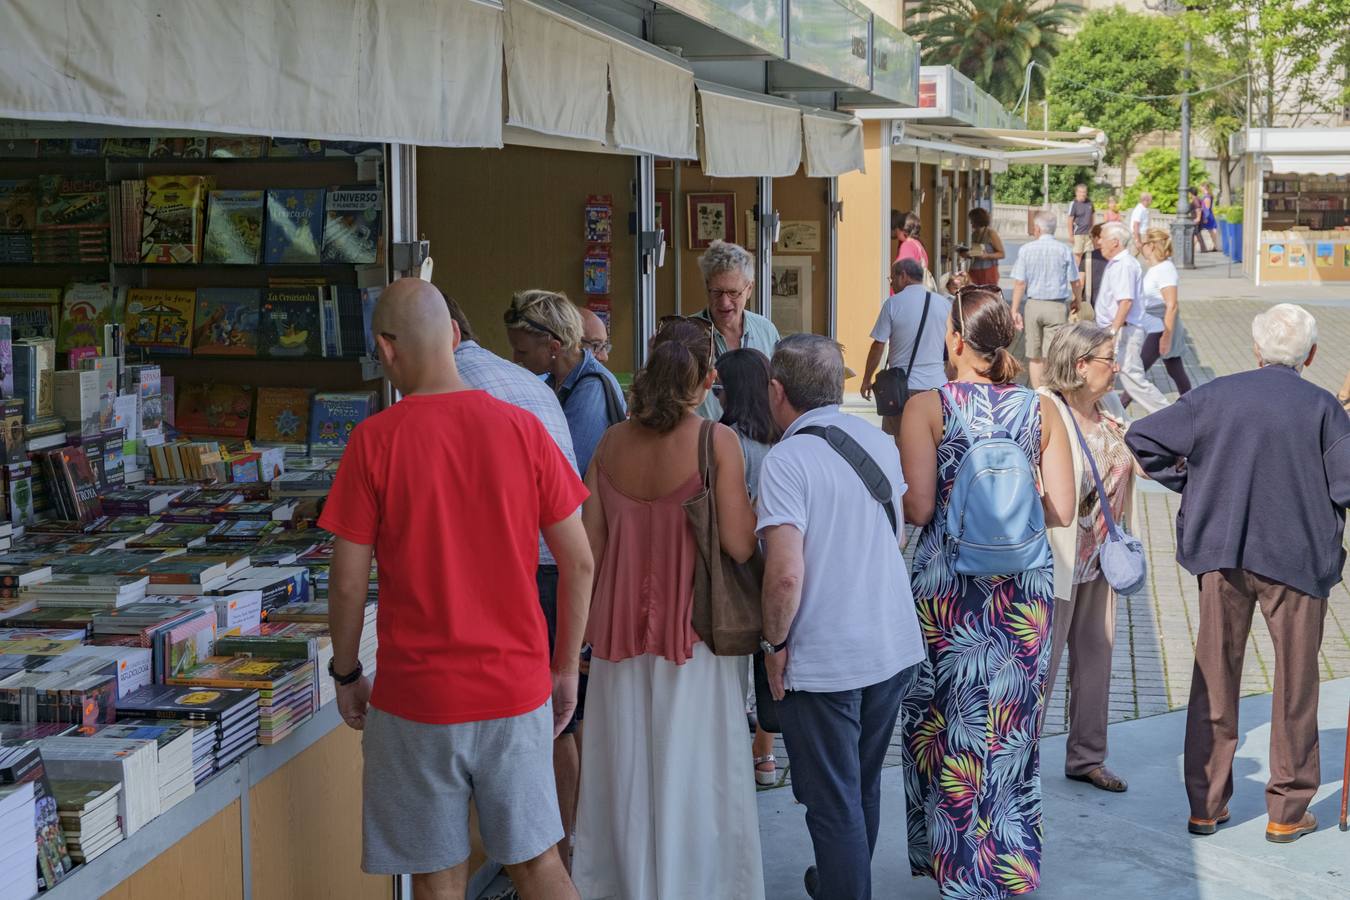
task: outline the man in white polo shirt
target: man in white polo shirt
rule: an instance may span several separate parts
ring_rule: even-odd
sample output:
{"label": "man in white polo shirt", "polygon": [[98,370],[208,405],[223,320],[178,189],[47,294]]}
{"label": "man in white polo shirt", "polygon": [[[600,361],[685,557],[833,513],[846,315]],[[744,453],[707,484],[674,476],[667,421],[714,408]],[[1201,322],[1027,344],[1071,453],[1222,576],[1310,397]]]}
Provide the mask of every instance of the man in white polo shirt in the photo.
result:
{"label": "man in white polo shirt", "polygon": [[1119,368],[1119,379],[1126,391],[1148,413],[1156,412],[1171,404],[1148,378],[1141,357],[1146,332],[1143,326],[1145,315],[1142,286],[1142,270],[1137,260],[1127,252],[1130,234],[1122,223],[1109,223],[1102,227],[1101,250],[1108,260],[1095,304],[1097,324],[1110,330],[1116,337],[1116,363]]}
{"label": "man in white polo shirt", "polygon": [[[804,805],[816,862],[806,875],[807,893],[816,898],[865,898],[871,896],[871,858],[879,827],[881,770],[902,699],[925,653],[899,538],[903,476],[893,441],[875,426],[841,411],[845,365],[838,343],[819,335],[793,334],[780,341],[773,355],[769,405],[785,436],[765,457],[760,480],[758,533],[766,545],[762,649],[792,768],[794,797]],[[864,475],[876,486],[880,501],[863,482]]]}

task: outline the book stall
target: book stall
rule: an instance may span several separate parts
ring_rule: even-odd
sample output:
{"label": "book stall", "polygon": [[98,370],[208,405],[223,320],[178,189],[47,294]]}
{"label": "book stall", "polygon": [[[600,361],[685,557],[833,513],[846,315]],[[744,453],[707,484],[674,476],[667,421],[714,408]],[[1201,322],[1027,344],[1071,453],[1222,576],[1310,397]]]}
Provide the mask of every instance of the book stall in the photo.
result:
{"label": "book stall", "polygon": [[1243,267],[1258,283],[1296,283],[1309,284],[1350,282],[1350,148],[1350,128],[1253,128],[1232,137],[1232,148],[1244,161],[1243,209],[1244,237]]}

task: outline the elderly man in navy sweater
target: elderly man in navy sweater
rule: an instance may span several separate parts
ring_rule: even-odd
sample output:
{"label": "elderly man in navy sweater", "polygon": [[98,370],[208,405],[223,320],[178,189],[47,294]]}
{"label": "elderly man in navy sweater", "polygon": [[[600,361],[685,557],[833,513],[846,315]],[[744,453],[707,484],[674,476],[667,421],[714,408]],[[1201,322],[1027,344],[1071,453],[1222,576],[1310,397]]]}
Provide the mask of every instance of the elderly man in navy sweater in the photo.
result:
{"label": "elderly man in navy sweater", "polygon": [[1284,844],[1316,829],[1316,818],[1306,810],[1320,782],[1317,718],[1319,682],[1318,658],[1329,590],[1342,579],[1345,509],[1350,503],[1350,419],[1332,394],[1299,377],[1316,355],[1316,323],[1308,311],[1282,303],[1255,317],[1252,328],[1258,369],[1213,380],[1168,407],[1133,424],[1125,439],[1146,473],[1183,497],[1176,525],[1177,560],[1200,580],[1200,619],[1186,733],[1184,769],[1191,814],[1188,827],[1194,834],[1212,834],[1229,816],[1227,805],[1233,790],[1232,763],[1238,739],[1238,699],[1244,652],[1255,607],[1260,606],[1273,640],[1276,658],[1271,737],[1267,840]]}

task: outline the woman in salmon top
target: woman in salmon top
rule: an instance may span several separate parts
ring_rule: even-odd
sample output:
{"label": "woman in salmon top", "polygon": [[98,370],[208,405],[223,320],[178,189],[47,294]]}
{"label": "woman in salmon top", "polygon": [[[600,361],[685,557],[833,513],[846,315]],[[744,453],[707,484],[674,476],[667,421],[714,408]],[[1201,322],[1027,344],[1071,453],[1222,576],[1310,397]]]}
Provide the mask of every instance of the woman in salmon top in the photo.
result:
{"label": "woman in salmon top", "polygon": [[[698,451],[703,420],[694,412],[716,380],[711,329],[707,320],[677,318],[666,322],[653,339],[648,363],[633,382],[630,418],[605,432],[585,478],[591,493],[582,513],[598,569],[587,635],[592,647],[573,877],[582,898],[763,900],[764,890],[753,774],[744,762],[747,659],[712,655],[691,626],[696,547],[683,504],[702,490]],[[714,488],[723,551],[738,561],[749,560],[755,545],[755,520],[746,490],[742,452],[734,430],[709,422],[717,474]]]}

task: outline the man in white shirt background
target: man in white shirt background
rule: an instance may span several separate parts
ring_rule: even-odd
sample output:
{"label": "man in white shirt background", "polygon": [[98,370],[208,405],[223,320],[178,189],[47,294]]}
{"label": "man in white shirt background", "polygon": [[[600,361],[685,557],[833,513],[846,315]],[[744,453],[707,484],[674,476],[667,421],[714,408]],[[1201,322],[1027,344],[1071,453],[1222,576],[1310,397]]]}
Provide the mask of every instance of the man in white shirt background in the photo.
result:
{"label": "man in white shirt background", "polygon": [[1131,233],[1120,223],[1109,223],[1102,227],[1101,251],[1108,260],[1095,304],[1097,324],[1116,334],[1116,363],[1119,368],[1119,379],[1125,390],[1148,413],[1156,412],[1170,405],[1168,400],[1147,377],[1141,358],[1146,332],[1144,326],[1145,314],[1141,268],[1138,262],[1127,250]]}
{"label": "man in white shirt background", "polygon": [[[923,268],[915,259],[905,259],[894,262],[891,271],[891,296],[884,302],[871,334],[873,340],[866,362],[860,393],[864,399],[871,399],[874,376],[888,344],[887,368],[912,366],[908,372],[909,394],[940,388],[946,381],[943,357],[946,325],[950,310],[950,301],[945,295],[927,290],[923,284]],[[900,416],[882,416],[882,428],[888,434],[898,437]],[[923,312],[926,301],[929,307],[926,318]]]}
{"label": "man in white shirt background", "polygon": [[1153,199],[1151,193],[1145,192],[1140,195],[1137,205],[1130,212],[1129,227],[1129,235],[1134,242],[1134,247],[1141,247],[1143,235],[1151,226],[1151,206]]}

